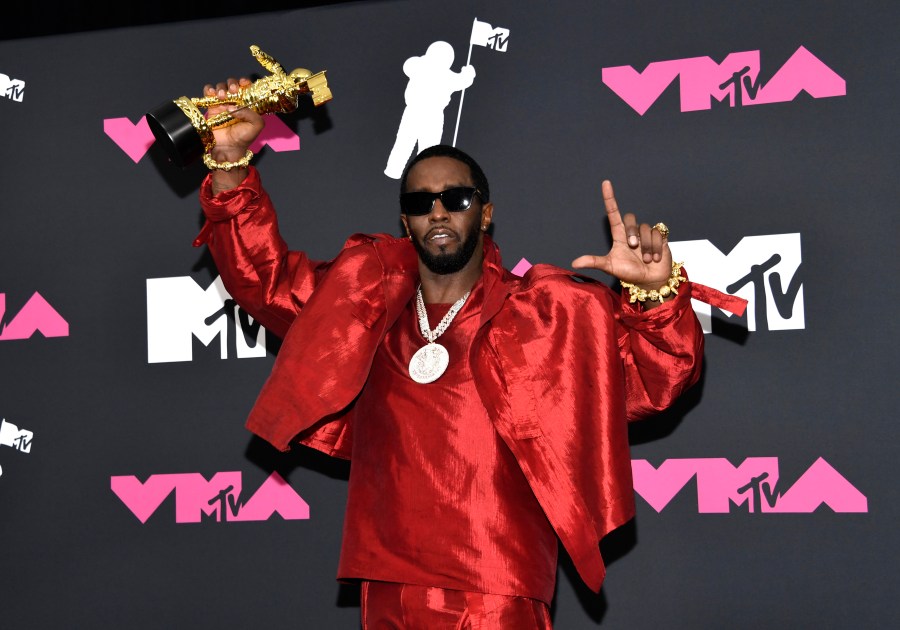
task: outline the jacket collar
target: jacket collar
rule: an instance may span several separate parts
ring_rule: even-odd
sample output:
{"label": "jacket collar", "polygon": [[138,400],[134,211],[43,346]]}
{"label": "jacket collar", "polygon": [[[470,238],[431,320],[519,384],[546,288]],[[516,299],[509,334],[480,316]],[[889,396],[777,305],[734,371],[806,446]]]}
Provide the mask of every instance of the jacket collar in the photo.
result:
{"label": "jacket collar", "polygon": [[[418,265],[418,256],[413,246],[407,238],[393,237],[375,240],[373,246],[383,269],[384,280],[383,284],[388,322],[395,321],[404,307],[412,297],[419,282]],[[480,325],[484,325],[501,309],[504,301],[511,291],[509,273],[503,267],[499,248],[489,235],[485,234],[483,238],[484,259],[482,269],[482,279],[485,297],[481,315]]]}

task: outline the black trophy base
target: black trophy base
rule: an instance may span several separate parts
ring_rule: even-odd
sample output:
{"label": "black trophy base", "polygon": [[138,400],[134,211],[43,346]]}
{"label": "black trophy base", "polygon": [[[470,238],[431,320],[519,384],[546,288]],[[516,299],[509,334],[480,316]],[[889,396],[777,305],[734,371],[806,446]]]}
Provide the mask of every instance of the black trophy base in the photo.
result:
{"label": "black trophy base", "polygon": [[203,155],[205,148],[198,132],[193,126],[189,118],[175,102],[169,101],[152,110],[145,115],[151,131],[172,163],[179,167],[184,168],[195,162]]}

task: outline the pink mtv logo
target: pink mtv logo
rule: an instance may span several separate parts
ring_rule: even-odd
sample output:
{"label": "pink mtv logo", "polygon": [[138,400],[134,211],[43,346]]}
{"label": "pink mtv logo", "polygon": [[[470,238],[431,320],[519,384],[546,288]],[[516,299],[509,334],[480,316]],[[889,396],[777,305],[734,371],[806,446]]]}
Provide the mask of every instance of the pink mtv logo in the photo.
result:
{"label": "pink mtv logo", "polygon": [[3,324],[6,307],[6,295],[0,292],[0,341],[28,339],[36,332],[40,332],[44,337],[65,337],[69,335],[69,325],[59,314],[39,293],[35,292],[18,313],[7,323]]}
{"label": "pink mtv logo", "polygon": [[760,50],[730,53],[720,65],[707,56],[649,63],[643,72],[638,72],[631,66],[602,68],[602,81],[639,114],[644,114],[676,77],[680,78],[681,112],[711,109],[711,98],[721,102],[729,98],[731,107],[792,101],[803,90],[815,99],[846,95],[846,81],[805,48],[801,46],[765,85],[759,81],[760,61]]}
{"label": "pink mtv logo", "polygon": [[[143,116],[136,125],[127,118],[116,118],[104,119],[104,131],[136,164],[145,155],[155,140],[146,120]],[[250,148],[254,153],[258,153],[262,147],[268,145],[275,151],[296,151],[300,149],[300,138],[278,116],[264,116],[265,127]]]}
{"label": "pink mtv logo", "polygon": [[151,475],[143,484],[133,475],[111,477],[111,489],[141,522],[145,523],[171,493],[175,490],[175,522],[180,523],[197,523],[203,520],[214,520],[219,522],[258,521],[269,520],[276,512],[285,520],[309,519],[309,506],[277,472],[273,472],[248,500],[241,500],[242,484],[242,472],[218,472],[208,481],[200,473],[166,474]]}
{"label": "pink mtv logo", "polygon": [[729,513],[732,504],[736,506],[746,505],[750,513],[811,513],[824,503],[837,513],[855,513],[868,512],[867,498],[820,456],[788,489],[779,488],[778,458],[774,457],[746,458],[737,468],[724,458],[678,459],[665,460],[657,469],[645,460],[632,460],[635,492],[660,513],[692,478],[696,478],[699,513]]}

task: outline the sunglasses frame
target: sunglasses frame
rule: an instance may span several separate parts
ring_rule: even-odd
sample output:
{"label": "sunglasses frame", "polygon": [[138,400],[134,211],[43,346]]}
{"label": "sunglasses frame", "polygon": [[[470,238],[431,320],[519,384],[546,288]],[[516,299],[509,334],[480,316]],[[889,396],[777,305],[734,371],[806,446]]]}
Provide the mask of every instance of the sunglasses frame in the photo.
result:
{"label": "sunglasses frame", "polygon": [[[480,198],[483,196],[477,187],[467,186],[456,186],[434,193],[425,191],[400,193],[400,204],[402,212],[409,216],[424,216],[432,212],[436,200],[440,198],[445,208],[448,212],[463,212],[471,208],[472,204],[476,195]],[[457,209],[449,208],[445,205],[443,195],[449,192],[460,190],[470,191],[470,200],[466,207]],[[404,206],[404,198],[410,199],[412,195],[421,196],[431,196],[431,202],[426,211],[418,212],[410,212]]]}

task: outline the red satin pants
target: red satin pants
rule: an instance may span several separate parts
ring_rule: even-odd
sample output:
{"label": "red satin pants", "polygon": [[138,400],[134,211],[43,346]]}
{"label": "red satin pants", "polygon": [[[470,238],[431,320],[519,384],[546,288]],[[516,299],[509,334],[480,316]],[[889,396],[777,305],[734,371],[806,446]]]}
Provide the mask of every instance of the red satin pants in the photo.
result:
{"label": "red satin pants", "polygon": [[406,584],[371,581],[363,581],[361,588],[362,630],[552,630],[548,606],[542,602],[531,598],[478,593]]}

